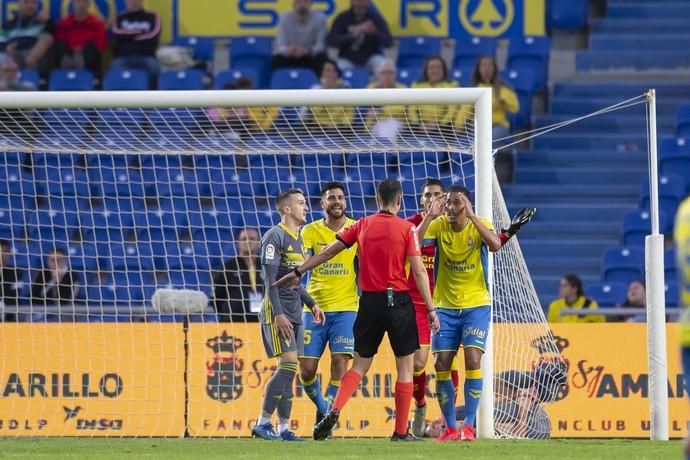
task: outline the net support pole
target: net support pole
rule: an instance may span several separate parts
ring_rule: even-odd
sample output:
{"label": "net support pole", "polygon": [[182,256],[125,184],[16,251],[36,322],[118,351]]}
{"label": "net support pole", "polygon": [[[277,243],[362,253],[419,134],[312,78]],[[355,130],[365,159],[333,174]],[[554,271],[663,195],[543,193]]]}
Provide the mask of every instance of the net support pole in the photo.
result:
{"label": "net support pole", "polygon": [[664,237],[659,232],[658,160],[657,155],[656,99],[655,89],[650,89],[647,94],[648,114],[649,168],[651,235],[647,236],[645,242],[645,267],[646,289],[647,325],[650,409],[650,440],[669,440],[668,415],[667,364],[665,304],[664,255]]}
{"label": "net support pole", "polygon": [[[489,89],[477,99],[475,106],[475,192],[476,210],[479,216],[492,221],[492,190],[493,168],[492,145],[492,93]],[[479,407],[478,427],[478,436],[485,439],[494,437],[494,416],[493,365],[493,325],[490,324],[488,335],[486,339],[486,348],[481,362],[483,386]],[[493,256],[490,252],[488,256],[487,277],[489,291],[493,300]]]}

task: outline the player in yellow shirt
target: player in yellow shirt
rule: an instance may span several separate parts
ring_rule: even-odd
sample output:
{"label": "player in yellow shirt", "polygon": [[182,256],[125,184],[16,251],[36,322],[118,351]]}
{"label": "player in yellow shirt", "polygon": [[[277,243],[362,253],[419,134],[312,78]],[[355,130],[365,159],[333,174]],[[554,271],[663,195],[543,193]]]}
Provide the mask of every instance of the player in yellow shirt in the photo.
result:
{"label": "player in yellow shirt", "polygon": [[[685,388],[690,394],[690,198],[686,198],[681,204],[676,215],[674,230],[674,236],[676,247],[677,268],[679,273],[680,301],[682,310],[680,320],[680,339],[682,350],[681,350],[685,384]],[[685,453],[686,459],[690,459],[690,435],[685,443]]]}
{"label": "player in yellow shirt", "polygon": [[[472,207],[469,190],[462,186],[454,185],[449,188],[445,204],[446,214],[440,216],[442,200],[436,200],[418,228],[424,246],[431,244],[436,245],[434,305],[437,309],[441,327],[432,339],[432,352],[435,356],[435,365],[437,385],[437,396],[446,425],[446,431],[439,437],[438,441],[465,440],[474,440],[476,436],[474,426],[482,388],[482,380],[480,364],[488,334],[491,313],[487,266],[489,250],[495,252],[501,248],[502,242],[489,221],[476,216]],[[466,374],[464,389],[466,415],[461,428],[457,429],[454,404],[454,389],[450,373],[452,361],[462,343],[463,348]]]}
{"label": "player in yellow shirt", "polygon": [[[307,395],[317,407],[317,422],[327,413],[338,390],[341,379],[354,352],[354,342],[353,327],[358,308],[359,298],[356,282],[355,257],[357,252],[356,245],[314,269],[311,273],[308,283],[308,291],[317,301],[325,313],[326,319],[324,323],[314,323],[312,315],[305,309],[303,320],[305,326],[304,339],[304,353],[299,357],[300,379]],[[322,189],[321,205],[326,216],[307,225],[301,230],[305,252],[309,255],[315,255],[336,239],[337,232],[356,222],[346,216],[346,199],[343,184],[336,182],[329,182]],[[317,375],[318,363],[325,350],[327,343],[331,353],[331,378],[326,391],[326,401],[323,396],[320,381]]]}

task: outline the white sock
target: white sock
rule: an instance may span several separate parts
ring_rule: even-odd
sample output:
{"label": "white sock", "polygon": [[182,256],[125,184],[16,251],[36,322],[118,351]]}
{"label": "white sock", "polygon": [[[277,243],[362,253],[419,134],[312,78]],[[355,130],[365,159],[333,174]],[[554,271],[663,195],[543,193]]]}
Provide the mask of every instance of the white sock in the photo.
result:
{"label": "white sock", "polygon": [[278,425],[278,429],[277,431],[279,434],[289,429],[289,425],[288,421],[280,421]]}
{"label": "white sock", "polygon": [[257,427],[259,425],[263,425],[267,423],[271,422],[271,418],[267,417],[266,418],[263,414],[259,416],[259,418],[256,423]]}

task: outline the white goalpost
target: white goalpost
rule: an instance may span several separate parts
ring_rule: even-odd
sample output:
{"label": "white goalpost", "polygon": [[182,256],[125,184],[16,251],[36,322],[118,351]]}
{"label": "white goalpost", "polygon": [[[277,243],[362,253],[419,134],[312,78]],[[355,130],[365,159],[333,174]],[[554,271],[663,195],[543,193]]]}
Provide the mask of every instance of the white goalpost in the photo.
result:
{"label": "white goalpost", "polygon": [[[498,230],[511,222],[493,168],[491,128],[492,97],[490,88],[458,89],[306,90],[0,93],[0,216],[0,237],[12,245],[12,262],[19,270],[16,299],[4,304],[4,314],[19,322],[1,324],[0,362],[7,375],[0,382],[0,409],[34,430],[0,431],[0,435],[153,436],[247,436],[273,363],[265,358],[256,321],[255,298],[240,289],[229,293],[247,267],[227,263],[244,253],[237,240],[242,229],[264,230],[277,223],[272,200],[280,189],[302,187],[311,202],[310,220],[320,218],[319,189],[332,179],[345,183],[349,211],[356,219],[375,210],[375,185],[387,176],[400,179],[405,196],[403,218],[417,212],[423,182],[431,177],[473,189],[477,214],[492,221]],[[530,389],[539,408],[553,401],[567,375],[530,278],[517,239],[489,258],[493,324],[482,363],[484,381],[478,426],[479,437],[527,437],[527,427],[517,414],[516,391]],[[384,350],[334,435],[338,436],[389,436],[392,376],[395,367],[389,350]],[[293,413],[296,432],[305,436],[313,423],[313,406],[297,389]],[[549,438],[548,420],[533,432],[530,437]],[[169,288],[188,290],[193,309]],[[250,279],[252,292],[260,297],[260,279]],[[329,365],[325,356],[319,371],[327,381]],[[429,417],[439,416],[438,407],[431,401]],[[432,399],[435,385],[431,379],[427,396]],[[219,299],[220,291],[240,297]],[[69,274],[69,283],[51,279]]]}

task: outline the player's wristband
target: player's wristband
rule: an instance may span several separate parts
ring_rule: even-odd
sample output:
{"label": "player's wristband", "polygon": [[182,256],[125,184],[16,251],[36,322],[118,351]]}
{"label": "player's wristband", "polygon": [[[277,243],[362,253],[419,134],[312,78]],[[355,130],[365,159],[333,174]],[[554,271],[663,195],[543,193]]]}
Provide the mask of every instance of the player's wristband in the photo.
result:
{"label": "player's wristband", "polygon": [[293,272],[299,279],[302,275],[303,274],[299,271],[298,267],[296,267],[293,270]]}

